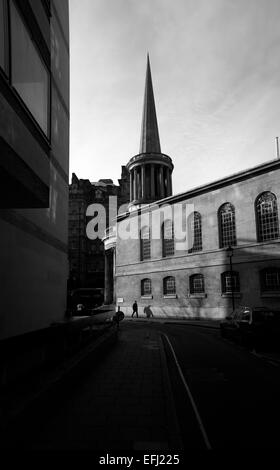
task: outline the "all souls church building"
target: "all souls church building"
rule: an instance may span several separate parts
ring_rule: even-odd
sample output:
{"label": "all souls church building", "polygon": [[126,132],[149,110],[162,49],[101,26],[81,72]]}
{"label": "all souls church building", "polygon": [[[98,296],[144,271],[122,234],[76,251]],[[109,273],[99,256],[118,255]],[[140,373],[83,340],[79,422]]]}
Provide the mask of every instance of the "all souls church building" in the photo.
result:
{"label": "all souls church building", "polygon": [[[172,179],[173,163],[170,157],[161,152],[150,66],[148,57],[145,90],[140,150],[138,155],[132,157],[127,164],[130,177],[130,201],[127,212],[118,215],[115,227],[110,230],[104,240],[105,248],[105,299],[107,303],[115,303],[127,315],[132,315],[132,302],[137,301],[140,316],[145,315],[147,308],[156,317],[184,317],[223,318],[239,305],[260,307],[265,306],[279,310],[280,300],[280,259],[279,216],[280,186],[280,160],[276,159],[216,181],[176,195],[172,195]],[[138,235],[130,238],[122,237],[123,226],[133,225]],[[177,239],[176,226],[183,227],[187,242],[182,244],[182,238]],[[180,206],[182,211],[175,211]],[[179,221],[178,215],[183,214]]]}

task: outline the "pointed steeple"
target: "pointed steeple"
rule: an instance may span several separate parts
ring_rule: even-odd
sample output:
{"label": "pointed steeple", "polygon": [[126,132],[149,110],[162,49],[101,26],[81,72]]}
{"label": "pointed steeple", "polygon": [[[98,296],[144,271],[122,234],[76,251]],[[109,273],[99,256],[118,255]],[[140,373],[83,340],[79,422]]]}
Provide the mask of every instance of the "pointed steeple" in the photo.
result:
{"label": "pointed steeple", "polygon": [[171,159],[168,155],[161,153],[160,141],[159,136],[156,113],[151,75],[150,64],[148,54],[147,61],[147,65],[145,90],[140,149],[139,154],[132,156],[126,166],[130,176],[130,198],[129,211],[141,207],[141,205],[149,204],[155,201],[168,197],[172,195],[172,172],[174,167]]}
{"label": "pointed steeple", "polygon": [[160,141],[159,136],[156,113],[152,82],[151,71],[150,66],[149,55],[147,55],[147,66],[146,77],[145,90],[143,111],[142,124],[141,134],[140,149],[139,153],[161,153]]}

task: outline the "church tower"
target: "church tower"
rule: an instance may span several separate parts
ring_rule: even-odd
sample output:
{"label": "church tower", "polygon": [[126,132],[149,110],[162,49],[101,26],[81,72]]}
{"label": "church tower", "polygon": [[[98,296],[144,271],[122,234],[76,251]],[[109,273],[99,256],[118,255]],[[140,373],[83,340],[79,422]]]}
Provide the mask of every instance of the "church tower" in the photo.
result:
{"label": "church tower", "polygon": [[149,56],[147,58],[147,65],[145,89],[141,135],[139,154],[132,157],[126,165],[130,175],[130,208],[144,204],[148,204],[172,195],[172,178],[173,164],[170,157],[162,153],[160,143],[155,105],[150,65]]}

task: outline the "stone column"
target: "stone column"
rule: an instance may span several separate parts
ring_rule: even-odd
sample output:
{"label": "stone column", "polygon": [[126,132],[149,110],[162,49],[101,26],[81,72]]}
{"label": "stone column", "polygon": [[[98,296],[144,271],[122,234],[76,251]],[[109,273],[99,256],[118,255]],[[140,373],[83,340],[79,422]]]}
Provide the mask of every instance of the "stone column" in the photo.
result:
{"label": "stone column", "polygon": [[115,305],[116,303],[116,285],[115,287],[116,278],[115,273],[116,275],[116,248],[113,248],[112,253],[112,301]]}
{"label": "stone column", "polygon": [[104,301],[105,305],[108,305],[112,303],[114,298],[114,282],[115,278],[114,271],[115,268],[114,263],[114,248],[111,248],[105,251],[105,282],[104,297]]}
{"label": "stone column", "polygon": [[105,251],[105,274],[104,293],[104,304],[106,305],[110,304],[110,265],[109,254],[109,250]]}
{"label": "stone column", "polygon": [[133,199],[134,201],[137,197],[137,170],[138,169],[134,168],[133,173]]}
{"label": "stone column", "polygon": [[166,166],[166,196],[168,197],[170,195],[169,192],[169,185],[168,187],[169,182],[168,184],[169,178],[169,170]]}
{"label": "stone column", "polygon": [[166,180],[167,176],[167,168],[165,167],[163,167],[163,187],[164,197],[167,197],[167,178]]}
{"label": "stone column", "polygon": [[137,167],[136,170],[136,199],[138,200],[140,197],[141,184],[140,177],[139,167]]}
{"label": "stone column", "polygon": [[160,166],[159,171],[160,190],[160,198],[164,198],[164,187],[163,172],[163,168],[164,167]]}
{"label": "stone column", "polygon": [[133,173],[134,172],[130,171],[130,201],[134,200],[133,199]]}
{"label": "stone column", "polygon": [[145,177],[145,166],[144,163],[141,167],[141,195],[142,199],[145,199],[146,195],[146,186],[145,182],[146,184]]}
{"label": "stone column", "polygon": [[172,173],[171,169],[169,173],[170,177],[170,195],[172,195]]}
{"label": "stone column", "polygon": [[155,168],[156,190],[156,199],[160,199],[160,192],[159,175],[159,168],[157,164]]}
{"label": "stone column", "polygon": [[154,164],[151,164],[150,169],[150,189],[151,199],[154,199],[155,197],[155,186],[154,169]]}
{"label": "stone column", "polygon": [[167,167],[166,171],[167,173],[167,196],[170,196],[171,194],[171,184],[170,186],[171,180],[170,171]]}

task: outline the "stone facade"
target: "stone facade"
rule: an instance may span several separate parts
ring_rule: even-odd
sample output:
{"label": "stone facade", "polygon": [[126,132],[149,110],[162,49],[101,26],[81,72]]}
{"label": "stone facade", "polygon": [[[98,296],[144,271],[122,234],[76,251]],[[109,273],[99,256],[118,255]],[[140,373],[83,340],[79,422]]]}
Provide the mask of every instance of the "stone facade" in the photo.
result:
{"label": "stone facade", "polygon": [[[258,196],[265,192],[272,192],[280,201],[280,161],[276,160],[225,179],[185,193],[162,200],[158,205],[170,204],[173,209],[176,204],[191,204],[191,210],[201,213],[202,246],[200,251],[176,250],[176,235],[174,255],[163,257],[162,238],[150,240],[150,259],[141,261],[141,239],[123,240],[118,236],[116,246],[116,265],[115,278],[117,303],[126,314],[131,314],[133,301],[137,299],[140,315],[144,313],[144,307],[149,305],[155,317],[160,316],[222,318],[232,311],[232,300],[235,306],[241,305],[268,306],[272,308],[279,308],[280,290],[269,292],[262,291],[260,276],[264,268],[280,268],[280,242],[278,238],[262,242],[258,241],[255,202]],[[233,248],[233,255],[232,259],[233,271],[239,274],[239,292],[224,293],[221,278],[222,273],[231,270],[226,247],[220,248],[219,235],[218,209],[224,204],[229,202],[235,207],[236,244]],[[204,280],[204,292],[195,294],[190,293],[190,276],[202,273]],[[176,291],[174,295],[163,295],[163,279],[170,275],[175,279]],[[151,279],[151,295],[141,295],[141,282],[145,279]],[[154,207],[152,204],[142,209],[145,216],[142,226],[146,224],[147,214],[153,214]],[[118,231],[121,223],[133,215],[128,213],[118,218]],[[137,220],[138,232],[140,237],[141,222],[140,215],[134,214]],[[280,215],[278,202],[278,220]]]}
{"label": "stone facade", "polygon": [[[269,162],[209,184],[172,196],[172,160],[161,152],[152,85],[150,66],[148,58],[141,137],[140,153],[129,160],[127,167],[130,173],[130,204],[127,212],[118,216],[117,223],[105,240],[105,247],[110,257],[107,274],[106,297],[127,315],[131,315],[134,299],[138,302],[140,315],[146,315],[147,306],[155,317],[223,318],[239,305],[266,306],[280,310],[280,240],[279,235],[280,159]],[[168,216],[159,217],[165,205]],[[183,218],[179,219],[180,213],[178,207],[182,209]],[[185,232],[181,239],[178,229]]]}
{"label": "stone facade", "polygon": [[101,204],[106,209],[106,227],[109,227],[109,198],[113,196],[117,197],[117,206],[129,203],[129,179],[126,167],[123,166],[121,177],[118,181],[120,186],[115,185],[111,179],[101,179],[97,182],[91,182],[86,179],[79,179],[73,172],[71,183],[69,187],[69,231],[68,236],[69,244],[69,288],[82,287],[104,288],[104,282],[105,270],[104,263],[104,246],[102,240],[99,238],[92,240],[87,237],[86,228],[90,218],[86,216],[86,212],[89,205],[95,203]]}

